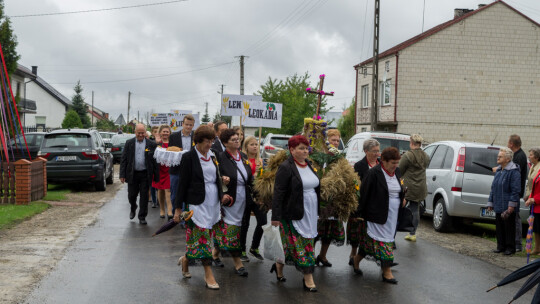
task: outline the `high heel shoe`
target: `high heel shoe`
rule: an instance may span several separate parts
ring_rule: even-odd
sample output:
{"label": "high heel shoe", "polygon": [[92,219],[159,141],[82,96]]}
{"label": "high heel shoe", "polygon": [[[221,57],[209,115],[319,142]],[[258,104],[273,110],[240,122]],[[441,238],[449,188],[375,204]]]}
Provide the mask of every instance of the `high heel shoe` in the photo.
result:
{"label": "high heel shoe", "polygon": [[184,272],[183,266],[183,262],[185,258],[185,256],[181,256],[183,257],[180,257],[178,261],[178,265],[181,266],[182,270],[182,276],[185,278],[190,278],[193,276],[188,272],[190,271],[186,271]]}
{"label": "high heel shoe", "polygon": [[317,256],[316,261],[317,266],[319,266],[319,262],[320,263],[325,267],[332,267],[332,264],[326,260],[326,261],[321,258],[319,257],[321,256]]}
{"label": "high heel shoe", "polygon": [[277,268],[276,263],[274,263],[271,268],[270,273],[273,273],[275,270],[276,276],[276,278],[278,282],[285,282],[286,280],[287,279],[283,276],[278,276]]}
{"label": "high heel shoe", "polygon": [[397,285],[398,283],[398,281],[394,278],[388,279],[384,277],[384,274],[382,274],[382,280],[385,284],[386,283]]}
{"label": "high heel shoe", "polygon": [[305,280],[303,278],[303,287],[305,291],[312,292],[316,292],[318,291],[316,287],[309,287],[305,284]]}
{"label": "high heel shoe", "polygon": [[208,284],[205,280],[205,284],[206,288],[210,289],[211,290],[219,290],[220,288],[218,283],[212,284]]}

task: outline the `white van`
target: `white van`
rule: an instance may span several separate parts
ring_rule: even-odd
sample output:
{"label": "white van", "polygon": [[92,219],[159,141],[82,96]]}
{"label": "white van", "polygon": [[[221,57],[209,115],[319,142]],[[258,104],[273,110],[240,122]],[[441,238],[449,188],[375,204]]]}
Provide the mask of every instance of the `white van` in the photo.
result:
{"label": "white van", "polygon": [[346,158],[351,165],[353,165],[357,162],[364,158],[365,154],[363,150],[363,144],[365,140],[372,138],[377,140],[380,144],[380,149],[381,151],[388,147],[392,146],[397,148],[401,154],[405,153],[406,151],[410,150],[410,136],[405,134],[396,133],[376,132],[363,132],[355,135],[349,140],[346,146],[345,150]]}

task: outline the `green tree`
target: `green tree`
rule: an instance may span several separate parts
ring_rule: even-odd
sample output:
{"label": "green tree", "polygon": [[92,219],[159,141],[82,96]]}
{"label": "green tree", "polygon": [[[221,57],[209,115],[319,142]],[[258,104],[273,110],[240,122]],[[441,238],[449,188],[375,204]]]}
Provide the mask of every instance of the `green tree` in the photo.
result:
{"label": "green tree", "polygon": [[75,111],[79,116],[81,121],[84,128],[89,128],[91,125],[90,120],[88,116],[88,107],[86,103],[84,101],[84,97],[80,94],[84,91],[80,83],[80,81],[78,81],[74,88],[75,94],[72,98],[72,105],[71,109]]}
{"label": "green tree", "polygon": [[98,130],[107,131],[117,131],[118,128],[116,126],[112,120],[106,119],[101,119],[97,121],[96,126]]}
{"label": "green tree", "polygon": [[[302,131],[304,123],[304,118],[312,117],[316,114],[317,100],[317,95],[307,93],[306,88],[310,87],[314,88],[317,84],[313,86],[309,83],[310,76],[307,72],[303,75],[294,74],[288,77],[284,80],[273,79],[269,77],[268,81],[261,87],[257,94],[262,96],[265,102],[283,103],[282,126],[280,129],[263,128],[263,137],[268,133],[288,134],[293,135]],[[326,105],[326,97],[322,98],[319,116],[323,116],[327,112]]]}
{"label": "green tree", "polygon": [[340,131],[343,142],[346,143],[352,136],[356,134],[355,123],[354,118],[355,120],[355,102],[354,98],[353,98],[349,107],[345,110],[346,114],[339,119],[338,124],[338,130]]}
{"label": "green tree", "polygon": [[227,123],[230,127],[232,118],[231,116],[221,116],[220,111],[217,111],[212,120],[213,123],[215,123],[219,121],[223,121]]}
{"label": "green tree", "polygon": [[74,110],[69,110],[65,115],[64,119],[62,123],[62,128],[83,128],[83,125],[79,116]]}
{"label": "green tree", "polygon": [[207,104],[206,102],[205,113],[202,118],[201,121],[201,123],[206,123],[210,122],[210,117],[208,111],[208,103]]}
{"label": "green tree", "polygon": [[13,34],[10,18],[4,15],[4,1],[0,0],[0,42],[4,56],[8,73],[10,74],[16,71],[17,67],[17,62],[20,58],[20,55],[17,53],[16,48],[18,44],[16,35]]}

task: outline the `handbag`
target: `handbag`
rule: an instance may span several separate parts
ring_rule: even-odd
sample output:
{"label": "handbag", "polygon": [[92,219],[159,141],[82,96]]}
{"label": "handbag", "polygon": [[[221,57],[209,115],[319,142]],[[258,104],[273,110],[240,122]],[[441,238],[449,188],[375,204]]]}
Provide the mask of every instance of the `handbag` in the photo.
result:
{"label": "handbag", "polygon": [[279,227],[273,226],[269,223],[263,226],[262,225],[264,242],[263,254],[265,258],[279,263],[284,264],[285,262],[285,257]]}
{"label": "handbag", "polygon": [[411,232],[414,230],[413,219],[413,214],[412,212],[409,208],[405,207],[401,207],[398,212],[398,216],[397,231],[402,232]]}

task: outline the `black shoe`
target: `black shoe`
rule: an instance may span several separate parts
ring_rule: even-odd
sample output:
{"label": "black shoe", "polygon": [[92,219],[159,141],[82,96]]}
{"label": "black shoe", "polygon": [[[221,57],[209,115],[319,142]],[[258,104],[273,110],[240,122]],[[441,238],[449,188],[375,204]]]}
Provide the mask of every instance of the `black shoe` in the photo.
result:
{"label": "black shoe", "polygon": [[495,249],[491,251],[494,253],[500,253],[504,251],[501,249]]}
{"label": "black shoe", "polygon": [[219,258],[215,258],[217,259],[213,259],[213,262],[216,267],[224,267],[224,265]]}
{"label": "black shoe", "polygon": [[504,255],[511,255],[515,253],[516,252],[508,249],[504,251]]}
{"label": "black shoe", "polygon": [[286,280],[287,279],[283,276],[279,277],[278,275],[276,263],[274,263],[271,268],[270,273],[276,272],[276,278],[278,282],[285,282]]}
{"label": "black shoe", "polygon": [[248,276],[248,273],[244,267],[242,267],[238,269],[235,269],[235,273],[239,275],[239,276],[246,277]]}
{"label": "black shoe", "polygon": [[160,215],[160,218],[165,218],[165,215]]}
{"label": "black shoe", "polygon": [[129,218],[130,216],[130,220],[132,220],[135,216],[135,211],[131,211],[130,214]]}
{"label": "black shoe", "polygon": [[382,281],[385,283],[387,283],[397,285],[398,283],[398,282],[395,278],[389,279],[385,278],[383,273],[382,277]]}
{"label": "black shoe", "polygon": [[257,259],[261,260],[265,260],[264,259],[260,254],[258,249],[250,248],[249,253]]}
{"label": "black shoe", "polygon": [[305,285],[305,281],[303,278],[303,287],[305,291],[312,292],[316,292],[318,291],[316,287],[307,287],[306,283]]}
{"label": "black shoe", "polygon": [[316,261],[317,266],[319,266],[319,262],[320,264],[321,262],[322,266],[327,267],[332,267],[332,264],[326,260],[326,261],[319,257],[321,256],[317,256]]}
{"label": "black shoe", "polygon": [[353,266],[353,263],[354,259],[355,258],[351,257],[350,256],[348,264],[349,266]]}
{"label": "black shoe", "polygon": [[139,222],[141,225],[147,225],[147,221],[144,219],[140,219]]}
{"label": "black shoe", "polygon": [[359,269],[357,269],[353,268],[354,273],[361,276],[362,274],[363,276],[363,272]]}
{"label": "black shoe", "polygon": [[172,218],[173,220],[173,216],[171,215],[167,215],[167,219],[169,222]]}
{"label": "black shoe", "polygon": [[392,262],[390,265],[390,267],[398,266],[399,264],[400,263]]}

